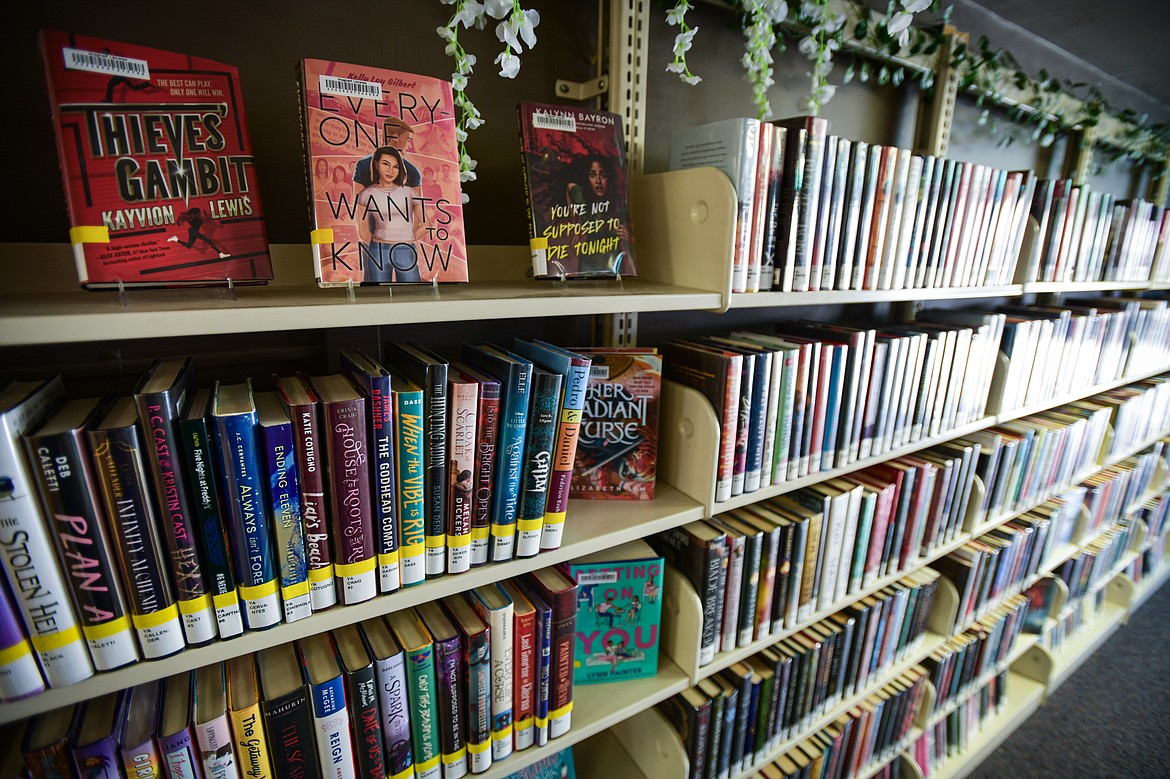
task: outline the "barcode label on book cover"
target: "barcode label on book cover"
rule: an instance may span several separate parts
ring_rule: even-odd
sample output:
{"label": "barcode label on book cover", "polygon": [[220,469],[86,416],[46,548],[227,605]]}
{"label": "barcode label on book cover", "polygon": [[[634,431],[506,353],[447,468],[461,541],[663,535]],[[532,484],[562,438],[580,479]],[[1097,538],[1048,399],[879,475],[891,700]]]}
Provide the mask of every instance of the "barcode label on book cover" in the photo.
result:
{"label": "barcode label on book cover", "polygon": [[591,365],[589,372],[589,380],[609,380],[609,365]]}
{"label": "barcode label on book cover", "polygon": [[605,584],[616,583],[618,578],[617,571],[596,571],[594,572],[578,572],[575,577],[578,585]]}
{"label": "barcode label on book cover", "polygon": [[559,115],[537,112],[532,114],[531,123],[534,128],[558,130],[568,132],[577,132],[575,117],[568,115]]}
{"label": "barcode label on book cover", "polygon": [[149,79],[150,75],[147,61],[108,54],[68,48],[63,48],[66,69],[80,70],[115,76],[126,76],[141,79]]}
{"label": "barcode label on book cover", "polygon": [[331,94],[346,97],[367,98],[377,101],[382,100],[382,85],[378,83],[321,74],[319,78],[320,93]]}

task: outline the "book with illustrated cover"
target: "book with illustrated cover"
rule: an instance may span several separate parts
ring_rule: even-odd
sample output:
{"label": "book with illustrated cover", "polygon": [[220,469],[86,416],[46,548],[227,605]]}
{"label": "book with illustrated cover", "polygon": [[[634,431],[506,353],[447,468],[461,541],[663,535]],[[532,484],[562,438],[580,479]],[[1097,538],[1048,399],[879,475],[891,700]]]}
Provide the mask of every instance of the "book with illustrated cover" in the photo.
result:
{"label": "book with illustrated cover", "polygon": [[577,349],[579,353],[592,360],[571,485],[571,497],[589,499],[647,500],[654,499],[658,446],[658,407],[661,394],[662,358],[653,348],[635,352],[608,352],[603,349]]}
{"label": "book with illustrated cover", "polygon": [[573,682],[580,684],[616,681],[656,675],[662,606],[660,594],[663,586],[664,561],[646,542],[638,540],[570,561],[567,572],[578,584],[576,629],[577,651]]}
{"label": "book with illustrated cover", "polygon": [[523,101],[517,106],[525,189],[527,194],[533,274],[536,279],[576,279],[626,277],[636,276],[633,233],[629,215],[627,174],[621,118],[618,114],[574,106],[543,104]]}
{"label": "book with illustrated cover", "polygon": [[302,126],[310,202],[311,240],[317,282],[324,287],[352,284],[467,282],[468,270],[452,82],[424,75],[316,59],[304,59],[299,69]]}
{"label": "book with illustrated cover", "polygon": [[198,769],[200,759],[192,719],[192,705],[194,689],[194,674],[190,671],[185,671],[164,679],[156,732],[160,755],[168,779],[195,779],[201,775]]}
{"label": "book with illustrated cover", "polygon": [[71,227],[70,236],[80,282],[86,288],[115,288],[121,285],[171,286],[262,283],[273,277],[237,68],[204,58],[58,31],[42,31],[40,41]]}

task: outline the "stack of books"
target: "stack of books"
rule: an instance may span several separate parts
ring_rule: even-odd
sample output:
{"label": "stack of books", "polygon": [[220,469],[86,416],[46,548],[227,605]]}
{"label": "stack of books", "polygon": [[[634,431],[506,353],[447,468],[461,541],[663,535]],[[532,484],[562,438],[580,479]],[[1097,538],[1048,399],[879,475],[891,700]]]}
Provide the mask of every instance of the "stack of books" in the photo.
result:
{"label": "stack of books", "polygon": [[1008,671],[1005,670],[990,680],[986,685],[972,692],[948,714],[929,727],[913,744],[910,749],[913,760],[926,775],[934,775],[949,758],[966,753],[972,741],[1007,703]]}

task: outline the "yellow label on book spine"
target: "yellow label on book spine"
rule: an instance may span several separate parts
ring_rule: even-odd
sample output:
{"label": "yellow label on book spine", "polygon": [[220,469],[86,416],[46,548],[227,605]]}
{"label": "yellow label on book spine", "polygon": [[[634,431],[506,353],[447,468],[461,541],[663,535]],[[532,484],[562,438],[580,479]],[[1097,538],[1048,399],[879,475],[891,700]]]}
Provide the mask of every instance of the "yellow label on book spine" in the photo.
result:
{"label": "yellow label on book spine", "polygon": [[106,226],[77,226],[70,229],[70,240],[72,244],[91,243],[110,243],[109,230]]}
{"label": "yellow label on book spine", "polygon": [[240,596],[245,601],[261,600],[277,593],[278,586],[276,580],[274,579],[257,585],[251,586],[240,584],[238,588]]}
{"label": "yellow label on book spine", "polygon": [[447,542],[447,538],[445,534],[441,534],[437,535],[429,535],[425,537],[425,547],[428,549],[432,549],[445,547]]}
{"label": "yellow label on book spine", "polygon": [[308,573],[309,581],[315,584],[332,581],[334,574],[333,565],[328,565],[317,568],[309,569]]}
{"label": "yellow label on book spine", "polygon": [[94,641],[107,638],[130,629],[131,628],[130,619],[126,615],[97,625],[90,625],[82,627],[87,640]]}
{"label": "yellow label on book spine", "polygon": [[336,575],[341,578],[357,577],[373,572],[377,566],[377,562],[376,558],[372,557],[368,559],[349,564],[341,563],[335,563],[334,568]]}
{"label": "yellow label on book spine", "polygon": [[517,523],[517,529],[522,533],[528,533],[541,530],[543,523],[543,518],[538,518],[536,519],[520,519]]}
{"label": "yellow label on book spine", "polygon": [[310,243],[313,245],[319,245],[332,244],[334,241],[334,231],[330,228],[313,229],[310,234]]}
{"label": "yellow label on book spine", "polygon": [[0,667],[6,666],[19,660],[25,657],[31,656],[31,650],[27,641],[22,640],[13,646],[0,650]]}

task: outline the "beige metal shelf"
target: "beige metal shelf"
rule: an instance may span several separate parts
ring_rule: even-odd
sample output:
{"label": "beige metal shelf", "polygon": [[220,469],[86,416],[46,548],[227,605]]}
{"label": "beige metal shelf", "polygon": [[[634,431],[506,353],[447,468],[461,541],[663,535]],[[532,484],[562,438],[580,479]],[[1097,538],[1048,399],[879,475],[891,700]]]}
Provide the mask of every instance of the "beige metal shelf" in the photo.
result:
{"label": "beige metal shelf", "polygon": [[839,305],[907,301],[921,301],[1013,297],[1023,294],[1022,285],[970,287],[916,288],[885,290],[835,290],[800,292],[785,292],[763,291],[755,293],[733,293],[730,308],[786,307]]}

